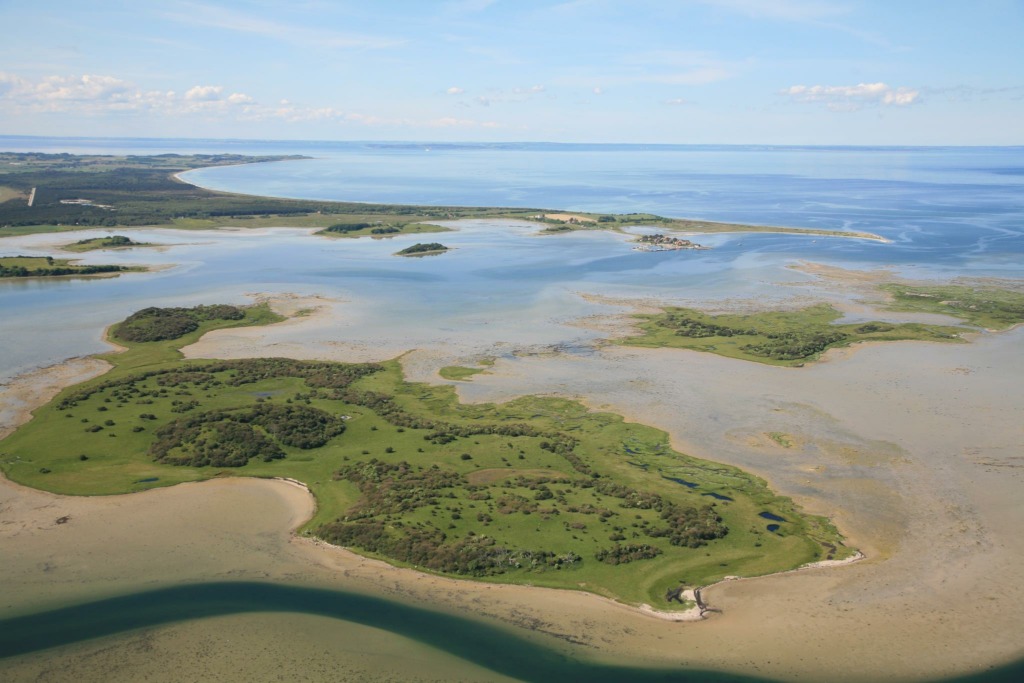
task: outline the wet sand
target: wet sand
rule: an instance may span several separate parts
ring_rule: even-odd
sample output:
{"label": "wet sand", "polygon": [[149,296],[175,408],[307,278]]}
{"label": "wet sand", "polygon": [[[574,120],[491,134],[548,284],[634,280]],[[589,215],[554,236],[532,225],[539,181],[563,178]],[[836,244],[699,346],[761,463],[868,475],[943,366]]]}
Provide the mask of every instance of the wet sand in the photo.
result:
{"label": "wet sand", "polygon": [[[9,614],[187,580],[247,579],[351,589],[517,626],[572,653],[603,659],[714,668],[793,680],[920,680],[988,668],[1024,655],[1024,580],[1021,494],[1023,490],[1024,328],[960,345],[897,343],[830,352],[823,363],[798,369],[763,366],[695,352],[607,347],[585,355],[548,354],[504,359],[471,382],[454,383],[465,400],[504,400],[527,392],[564,394],[667,430],[678,450],[752,470],[815,513],[829,515],[867,559],[855,564],[724,583],[705,591],[705,599],[724,612],[699,623],[668,623],[606,600],[572,592],[456,581],[401,569],[290,535],[290,531],[311,513],[311,500],[301,488],[283,482],[235,479],[189,484],[122,497],[66,498],[0,482],[0,550],[5,558],[4,612]],[[171,680],[169,672],[206,680],[297,678],[360,679],[360,670],[403,680],[431,679],[492,680],[498,677],[435,651],[418,650],[399,637],[313,617],[245,615],[157,628],[2,661],[0,671],[9,680],[136,680],[143,671],[154,680]],[[459,352],[426,350],[407,356],[409,379],[437,381],[436,370]],[[238,644],[251,631],[279,654],[284,671],[261,656],[240,658]],[[239,346],[222,345],[220,352],[261,355],[273,334],[249,328]],[[345,644],[358,642],[371,654],[346,653]],[[21,395],[22,407],[53,394]],[[328,324],[314,314],[291,324]],[[789,449],[769,437],[770,432],[788,435]],[[330,357],[354,361],[340,346]]]}

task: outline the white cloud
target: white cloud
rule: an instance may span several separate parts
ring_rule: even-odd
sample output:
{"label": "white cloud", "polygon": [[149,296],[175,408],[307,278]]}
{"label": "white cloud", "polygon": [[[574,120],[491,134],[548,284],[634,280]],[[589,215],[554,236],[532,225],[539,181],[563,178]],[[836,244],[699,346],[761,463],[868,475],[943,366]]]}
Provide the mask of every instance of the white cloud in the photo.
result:
{"label": "white cloud", "polygon": [[603,88],[599,87],[594,87],[592,91],[594,95],[602,95],[604,92]]}
{"label": "white cloud", "polygon": [[11,91],[22,82],[17,76],[4,72],[0,72],[0,97]]}
{"label": "white cloud", "polygon": [[255,99],[243,93],[232,93],[225,98],[223,85],[196,85],[180,96],[174,91],[144,90],[132,83],[112,76],[90,74],[69,76],[55,75],[33,81],[10,74],[0,73],[0,108],[25,112],[75,113],[86,115],[99,115],[110,112],[177,115],[203,112],[215,113],[233,106],[242,110],[255,105]]}
{"label": "white cloud", "polygon": [[280,121],[287,123],[323,122],[348,125],[419,129],[423,130],[441,128],[486,129],[500,127],[497,122],[451,117],[431,119],[402,118],[347,111],[329,106],[310,106],[282,99],[271,105],[261,104],[248,94],[228,91],[221,85],[195,85],[180,95],[172,90],[144,90],[129,82],[114,77],[98,75],[68,76],[52,76],[32,81],[10,73],[0,72],[0,113],[9,112],[21,114],[46,113],[85,116],[133,115],[142,118],[198,116],[232,122]]}
{"label": "white cloud", "polygon": [[693,104],[690,101],[682,98],[671,98],[673,99],[668,99],[663,102],[664,104],[674,106],[679,106]]}
{"label": "white cloud", "polygon": [[223,90],[223,86],[201,86],[197,85],[187,91],[185,95],[185,99],[191,101],[200,101],[204,102],[218,100]]}
{"label": "white cloud", "polygon": [[446,94],[451,95],[459,95],[464,93],[465,91],[463,88],[455,86],[446,89]]}
{"label": "white cloud", "polygon": [[6,79],[7,87],[4,94],[10,97],[43,101],[88,101],[92,100],[115,101],[129,98],[134,87],[129,83],[113,77],[87,74],[80,76],[51,76],[34,83],[11,75]]}
{"label": "white cloud", "polygon": [[904,87],[894,88],[882,82],[875,83],[862,83],[851,86],[796,85],[783,90],[782,94],[786,95],[799,102],[808,103],[820,103],[834,111],[850,111],[859,109],[866,105],[907,106],[919,101],[921,90]]}

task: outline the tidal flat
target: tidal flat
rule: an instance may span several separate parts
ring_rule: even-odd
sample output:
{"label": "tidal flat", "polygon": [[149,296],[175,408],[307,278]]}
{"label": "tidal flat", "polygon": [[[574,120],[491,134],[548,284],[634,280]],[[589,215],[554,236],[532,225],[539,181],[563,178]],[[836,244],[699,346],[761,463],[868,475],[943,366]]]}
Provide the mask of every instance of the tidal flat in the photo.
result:
{"label": "tidal flat", "polygon": [[[1022,486],[1019,414],[1024,405],[1020,351],[1024,331],[1020,328],[956,345],[901,342],[830,351],[819,365],[802,368],[771,367],[697,352],[604,347],[588,355],[540,354],[500,359],[469,381],[454,382],[463,400],[494,401],[532,393],[565,395],[668,431],[674,448],[763,475],[777,492],[792,496],[811,513],[826,514],[867,558],[857,564],[719,584],[707,591],[707,599],[724,612],[697,624],[669,624],[592,595],[546,589],[458,581],[401,569],[296,537],[289,532],[312,514],[311,498],[302,489],[279,481],[225,479],[109,498],[65,498],[3,483],[5,555],[18,559],[10,566],[5,613],[15,614],[169,585],[214,580],[252,580],[357,591],[511,627],[513,633],[592,661],[706,669],[792,680],[931,680],[985,669],[1020,657],[1023,543],[1016,532],[1024,516],[1014,503]],[[237,676],[238,671],[329,674],[325,661],[356,677],[374,672],[410,680],[427,670],[463,680],[501,680],[499,675],[431,648],[405,647],[405,638],[314,616],[287,616],[280,621],[243,614],[155,627],[4,660],[0,665],[11,680],[60,679],[71,673],[85,680],[129,680],[141,670],[160,680],[184,671],[206,678]],[[207,355],[217,356],[216,339],[246,334],[246,353],[264,356],[275,328],[225,330],[202,339]],[[241,660],[225,628],[264,634],[277,657]],[[435,381],[446,354],[424,350],[403,360],[408,379]],[[329,642],[366,643],[363,655],[349,655]],[[313,315],[284,323],[292,329],[325,323]],[[183,656],[189,645],[202,642],[203,657]]]}
{"label": "tidal flat", "polygon": [[[441,259],[395,259],[390,255],[418,238],[331,240],[254,219],[257,230],[210,232],[134,229],[126,234],[160,248],[88,254],[85,261],[170,266],[158,272],[85,282],[9,282],[0,292],[0,305],[23,324],[0,331],[8,356],[4,377],[103,348],[99,329],[144,306],[267,300],[293,318],[274,327],[220,330],[186,349],[191,357],[289,356],[359,362],[401,357],[407,380],[455,385],[463,401],[492,401],[539,393],[571,398],[668,432],[674,449],[752,472],[811,513],[828,516],[865,559],[853,564],[716,584],[704,596],[720,612],[699,623],[671,623],[583,592],[458,581],[393,567],[291,534],[313,513],[308,493],[285,481],[221,479],[118,497],[65,498],[0,483],[0,551],[12,561],[3,601],[5,621],[62,608],[101,612],[101,605],[130,604],[119,616],[151,619],[134,630],[81,630],[62,645],[0,659],[2,677],[17,680],[343,679],[460,680],[641,680],[647,678],[698,680],[761,678],[792,680],[933,680],[974,673],[1012,681],[989,669],[1022,657],[1020,505],[1021,330],[971,333],[970,343],[953,345],[906,341],[829,350],[815,366],[782,369],[685,350],[614,347],[602,341],[636,331],[630,313],[680,305],[719,314],[830,303],[850,322],[879,320],[958,324],[935,310],[888,312],[874,285],[906,277],[941,282],[956,276],[1011,277],[1020,270],[1013,248],[1012,215],[970,208],[973,230],[965,230],[942,202],[971,202],[977,195],[924,184],[879,197],[868,183],[855,184],[866,196],[849,203],[849,181],[817,189],[769,187],[768,206],[707,193],[704,212],[729,219],[788,224],[798,205],[796,224],[877,232],[893,242],[747,234],[699,236],[709,252],[636,253],[620,234],[539,232],[539,225],[490,219],[453,224],[443,239],[458,249]],[[100,372],[101,362],[83,358],[5,385],[0,412],[8,423],[49,399],[62,384]],[[324,616],[290,589],[315,590],[325,606],[344,593],[373,599],[372,622]],[[98,230],[75,236],[37,235],[4,240],[15,252],[46,256],[62,241],[105,234]],[[503,629],[467,653],[468,637],[438,641],[438,634],[484,633],[486,625]],[[509,653],[540,668],[521,669],[486,652]],[[451,365],[482,370],[446,380],[438,371]],[[428,629],[402,631],[424,615],[407,609],[427,609]],[[907,210],[906,192],[923,197],[919,210]],[[574,669],[548,667],[562,653]],[[898,211],[873,216],[889,200]],[[622,672],[611,665],[655,667]]]}

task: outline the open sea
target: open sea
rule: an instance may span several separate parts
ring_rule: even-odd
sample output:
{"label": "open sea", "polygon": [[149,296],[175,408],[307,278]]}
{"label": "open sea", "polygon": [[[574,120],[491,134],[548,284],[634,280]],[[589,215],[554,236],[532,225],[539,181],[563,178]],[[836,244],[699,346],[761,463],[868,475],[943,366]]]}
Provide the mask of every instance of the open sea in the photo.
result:
{"label": "open sea", "polygon": [[[283,228],[254,232],[193,232],[141,229],[115,230],[168,248],[89,253],[83,262],[163,265],[166,270],[107,279],[0,281],[0,382],[39,366],[106,349],[99,338],[104,327],[145,306],[248,301],[246,294],[284,292],[322,296],[349,302],[353,315],[332,332],[340,340],[407,348],[442,345],[465,334],[483,345],[508,344],[510,348],[584,344],[598,335],[571,324],[579,318],[609,309],[579,296],[586,293],[674,302],[785,297],[785,283],[798,277],[785,267],[804,260],[854,269],[888,268],[904,277],[943,280],[957,277],[1024,278],[1024,148],[917,148],[404,143],[46,138],[0,136],[0,150],[120,154],[204,153],[303,154],[312,159],[195,170],[183,175],[187,181],[216,190],[294,198],[410,204],[520,207],[618,213],[652,213],[672,217],[876,233],[889,242],[775,234],[720,234],[693,238],[712,250],[647,253],[633,251],[625,235],[592,232],[538,237],[528,227],[475,221],[436,238],[455,249],[439,257],[400,260],[391,254],[424,238],[416,235],[382,240],[330,240]],[[637,673],[557,666],[534,652],[536,670],[515,669],[526,657],[494,665],[527,680],[580,680],[641,680]],[[54,243],[115,232],[93,230],[60,236],[42,235],[0,239],[0,255],[55,254]],[[153,604],[153,624],[190,617],[173,607],[181,595],[154,593],[141,599]],[[20,645],[0,638],[0,655],[73,641],[74,635],[46,637],[47,629],[33,622],[41,635]],[[283,589],[272,598],[300,611],[323,601]],[[646,680],[718,680],[700,673],[648,672]],[[343,619],[358,597],[334,596],[330,613]],[[1019,680],[1020,665],[973,680]],[[130,613],[130,602],[108,604],[111,620]],[[253,599],[250,586],[234,586],[240,606]],[[483,651],[459,655],[492,664]],[[377,626],[397,630],[410,616]],[[437,638],[427,627],[412,637]],[[79,619],[77,613],[38,618]],[[194,616],[205,615],[198,595]]]}

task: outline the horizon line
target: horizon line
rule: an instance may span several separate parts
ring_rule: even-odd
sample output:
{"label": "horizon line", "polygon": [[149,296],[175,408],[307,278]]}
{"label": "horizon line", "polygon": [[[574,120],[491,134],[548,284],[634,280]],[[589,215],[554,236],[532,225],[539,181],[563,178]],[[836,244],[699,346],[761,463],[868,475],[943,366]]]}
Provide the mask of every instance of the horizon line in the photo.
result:
{"label": "horizon line", "polygon": [[684,147],[725,147],[746,148],[753,147],[772,148],[877,149],[1024,149],[1024,144],[997,144],[979,145],[957,144],[852,144],[830,143],[714,143],[638,142],[562,142],[538,140],[500,141],[476,141],[376,139],[345,139],[339,140],[311,139],[247,138],[130,136],[95,136],[16,134],[0,134],[0,140],[20,139],[25,140],[64,140],[101,141],[105,140],[187,142],[312,144],[352,144],[468,146],[542,145],[571,147],[575,146]]}

